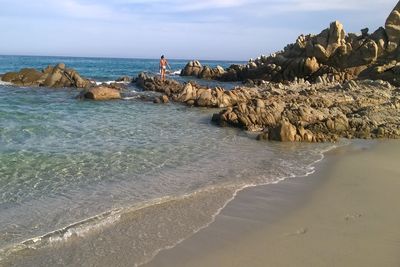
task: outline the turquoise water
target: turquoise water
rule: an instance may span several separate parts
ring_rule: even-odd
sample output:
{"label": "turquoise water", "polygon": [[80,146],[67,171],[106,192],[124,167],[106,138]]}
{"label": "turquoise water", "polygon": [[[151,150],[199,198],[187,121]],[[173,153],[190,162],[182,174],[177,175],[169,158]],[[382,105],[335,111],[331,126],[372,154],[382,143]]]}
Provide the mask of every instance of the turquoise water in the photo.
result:
{"label": "turquoise water", "polygon": [[[54,65],[63,62],[68,67],[74,68],[84,77],[98,81],[107,81],[114,80],[122,76],[137,76],[140,72],[144,71],[152,73],[158,73],[159,59],[133,59],[111,58],[82,58],[60,57],[46,57],[24,56],[0,56],[0,74],[12,71],[17,71],[22,68],[30,68],[43,69],[49,65]],[[219,65],[225,68],[235,63],[241,63],[243,62],[220,61],[213,61],[207,60],[205,61],[200,61],[205,65],[215,67]],[[169,63],[173,71],[181,70],[189,60],[181,60],[169,59]]]}
{"label": "turquoise water", "polygon": [[[321,158],[321,153],[331,145],[262,143],[255,140],[254,136],[234,129],[216,127],[210,124],[212,113],[218,110],[190,108],[178,104],[158,105],[141,101],[134,97],[127,100],[104,102],[81,101],[74,98],[79,93],[73,89],[25,88],[14,87],[2,84],[0,88],[0,261],[17,255],[22,242],[28,240],[29,249],[34,249],[38,266],[56,266],[49,256],[38,257],[43,253],[55,254],[51,249],[60,249],[51,241],[60,240],[69,247],[57,259],[76,257],[77,249],[71,250],[70,238],[73,233],[80,238],[72,246],[91,248],[88,252],[79,258],[79,262],[92,262],[95,256],[111,243],[117,246],[123,241],[117,241],[118,233],[131,234],[130,241],[135,243],[124,243],[125,255],[133,255],[127,261],[137,264],[148,261],[159,250],[172,245],[211,222],[216,213],[239,190],[246,186],[278,182],[284,178],[307,174],[313,170],[312,164]],[[0,72],[31,66],[39,68],[61,61],[76,69],[84,76],[99,80],[110,80],[123,75],[133,75],[143,70],[156,71],[157,60],[24,57],[0,57]],[[96,229],[106,226],[109,231],[110,243],[99,244],[92,240]],[[173,61],[174,69],[182,68],[187,61]],[[168,213],[163,215],[155,203],[165,205]],[[27,267],[32,259],[21,254],[17,260],[27,261]],[[147,216],[138,217],[137,209],[146,210]],[[154,233],[157,226],[157,238],[143,238]],[[132,88],[132,95],[144,94]],[[225,66],[232,62],[212,62]],[[175,218],[180,218],[178,231],[176,227]],[[134,229],[127,226],[138,225]]]}

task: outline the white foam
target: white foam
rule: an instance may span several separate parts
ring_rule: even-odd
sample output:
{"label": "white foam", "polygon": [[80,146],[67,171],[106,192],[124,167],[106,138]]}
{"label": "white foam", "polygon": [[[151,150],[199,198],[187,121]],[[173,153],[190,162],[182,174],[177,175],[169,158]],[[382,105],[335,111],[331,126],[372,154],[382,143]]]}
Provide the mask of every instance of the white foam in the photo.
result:
{"label": "white foam", "polygon": [[131,100],[139,98],[139,96],[132,96],[128,97],[123,97],[122,100]]}
{"label": "white foam", "polygon": [[75,223],[67,226],[63,228],[53,231],[41,236],[31,238],[24,241],[11,247],[0,250],[1,254],[5,252],[9,254],[20,249],[30,247],[28,248],[36,249],[42,246],[46,246],[54,242],[60,242],[68,240],[71,236],[78,236],[82,237],[89,232],[103,227],[107,225],[113,224],[119,220],[121,216],[121,209],[115,209],[89,218]]}
{"label": "white foam", "polygon": [[8,86],[13,84],[9,82],[5,82],[0,80],[0,85],[5,85]]}
{"label": "white foam", "polygon": [[99,81],[95,81],[96,86],[97,85],[108,84],[106,85],[115,84],[113,83],[118,84],[129,84],[129,82],[120,81],[116,82],[118,81],[102,81],[104,82]]}
{"label": "white foam", "polygon": [[96,229],[98,229],[108,225],[113,224],[119,220],[121,216],[120,214],[114,214],[112,215],[102,219],[98,222],[94,224],[90,224],[76,227],[72,227],[67,230],[63,235],[55,235],[50,237],[49,239],[50,243],[57,242],[61,242],[66,240],[75,235],[81,237],[82,237],[86,234]]}
{"label": "white foam", "polygon": [[176,71],[172,71],[169,73],[170,75],[179,76],[180,75],[182,70],[178,70]]}

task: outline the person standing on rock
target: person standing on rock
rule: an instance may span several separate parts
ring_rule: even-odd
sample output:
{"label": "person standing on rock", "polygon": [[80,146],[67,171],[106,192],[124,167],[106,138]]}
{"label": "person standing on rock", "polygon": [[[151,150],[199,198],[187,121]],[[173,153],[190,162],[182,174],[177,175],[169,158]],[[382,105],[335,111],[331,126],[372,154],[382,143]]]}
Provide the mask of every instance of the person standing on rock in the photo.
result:
{"label": "person standing on rock", "polygon": [[171,70],[171,67],[168,62],[167,59],[165,59],[164,55],[162,55],[160,61],[159,65],[161,77],[162,82],[163,81],[165,81],[165,77],[167,65]]}

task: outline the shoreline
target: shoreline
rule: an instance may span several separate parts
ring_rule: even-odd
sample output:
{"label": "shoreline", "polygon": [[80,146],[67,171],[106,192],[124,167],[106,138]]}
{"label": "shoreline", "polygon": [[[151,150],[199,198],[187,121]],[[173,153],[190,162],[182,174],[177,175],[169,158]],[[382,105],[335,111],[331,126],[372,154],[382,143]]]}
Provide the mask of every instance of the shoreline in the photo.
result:
{"label": "shoreline", "polygon": [[[141,226],[131,227],[138,223],[135,218],[143,216],[144,213],[147,218],[153,210],[159,210],[160,213],[174,203],[186,209],[189,205],[196,205],[190,203],[192,199],[196,202],[199,210],[213,207],[210,211],[215,210],[210,214],[204,214],[200,216],[194,211],[187,214],[181,213],[183,218],[193,217],[193,225],[186,225],[185,229],[180,229],[185,235],[180,237],[177,242],[169,243],[165,243],[165,246],[156,250],[153,255],[156,255],[164,250],[173,248],[177,245],[186,240],[198,232],[209,227],[229,203],[244,191],[260,186],[273,185],[279,184],[283,181],[299,177],[306,177],[315,172],[316,165],[323,161],[325,152],[333,149],[337,146],[330,146],[318,152],[318,157],[304,167],[304,173],[299,173],[294,176],[288,176],[282,177],[273,182],[266,182],[263,184],[248,184],[236,189],[224,186],[215,188],[206,188],[173,199],[166,198],[159,202],[150,201],[145,205],[139,208],[133,207],[121,210],[111,210],[67,226],[61,229],[56,230],[37,237],[31,238],[10,247],[5,251],[10,251],[19,250],[18,255],[13,255],[9,254],[10,258],[6,257],[4,263],[8,266],[11,262],[16,263],[20,266],[28,266],[33,262],[49,265],[56,264],[56,258],[59,257],[65,261],[65,256],[68,255],[74,257],[77,242],[82,243],[78,246],[84,251],[88,249],[88,245],[92,243],[97,243],[96,239],[107,240],[114,243],[116,247],[121,247],[121,243],[126,245],[122,246],[128,248],[133,245],[125,240],[126,231],[130,231]],[[124,261],[127,265],[132,258],[130,255],[133,251],[129,249],[125,249],[118,254],[128,256]],[[102,263],[97,260],[93,260],[97,265]],[[175,230],[167,228],[175,235]],[[153,232],[157,229],[150,229],[149,233]],[[125,232],[123,236],[118,233],[123,231]],[[151,258],[143,262],[151,262]],[[221,195],[226,195],[222,200]],[[120,229],[116,232],[114,228]],[[130,232],[131,239],[133,233]],[[153,241],[157,241],[156,237]]]}
{"label": "shoreline", "polygon": [[[150,262],[142,266],[265,266],[269,264],[273,266],[375,266],[380,263],[386,266],[398,266],[400,259],[395,252],[399,249],[400,235],[395,233],[394,225],[400,221],[400,215],[390,213],[391,198],[397,197],[389,192],[397,187],[391,183],[400,183],[396,177],[400,176],[400,171],[395,169],[395,159],[396,151],[400,151],[400,143],[392,140],[378,141],[357,141],[326,153],[326,159],[319,163],[314,173],[307,177],[298,177],[286,180],[276,185],[266,185],[246,189],[240,192],[237,197],[226,206],[211,225],[171,249],[162,251]],[[383,174],[379,182],[372,176],[378,173]],[[379,237],[386,234],[386,240]],[[365,195],[371,191],[376,194]],[[381,216],[375,217],[378,212]]]}

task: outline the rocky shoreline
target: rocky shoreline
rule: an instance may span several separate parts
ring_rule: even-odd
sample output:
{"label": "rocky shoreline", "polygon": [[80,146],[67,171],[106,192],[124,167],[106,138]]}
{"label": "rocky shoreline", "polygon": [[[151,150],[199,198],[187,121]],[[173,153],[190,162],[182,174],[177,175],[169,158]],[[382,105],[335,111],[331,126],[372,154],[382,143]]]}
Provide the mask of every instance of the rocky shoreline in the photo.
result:
{"label": "rocky shoreline", "polygon": [[[380,28],[372,34],[368,34],[368,29],[363,29],[361,35],[351,34],[346,35],[342,24],[334,22],[318,35],[301,35],[294,44],[290,44],[282,51],[267,57],[263,56],[244,65],[233,65],[227,69],[204,67],[197,61],[190,61],[182,71],[181,76],[193,76],[203,79],[214,79],[224,81],[243,81],[245,85],[228,90],[221,87],[210,88],[202,86],[194,82],[181,83],[172,79],[162,80],[158,77],[142,73],[136,78],[123,77],[117,81],[130,82],[143,90],[160,93],[160,97],[154,98],[154,103],[167,103],[172,101],[191,106],[223,109],[213,115],[212,121],[219,126],[229,126],[260,133],[257,139],[290,142],[333,142],[341,138],[400,138],[400,88],[400,48],[400,0],[385,22],[385,28]],[[81,99],[103,100],[120,99],[124,89],[119,83],[97,86],[88,80],[81,77],[75,70],[66,68],[62,63],[54,67],[50,66],[43,70],[25,69],[0,76],[1,80],[20,86],[72,87],[83,89],[77,97]]]}
{"label": "rocky shoreline", "polygon": [[387,82],[376,80],[349,81],[345,83],[311,84],[306,81],[302,81],[286,84],[267,84],[261,87],[240,87],[228,90],[219,87],[209,88],[202,87],[193,82],[182,84],[173,80],[168,80],[163,83],[158,77],[150,77],[145,74],[140,74],[135,83],[144,90],[155,91],[163,95],[157,103],[166,103],[165,99],[171,99],[176,102],[183,103],[189,106],[216,108],[222,108],[221,112],[213,114],[212,121],[220,126],[231,126],[254,132],[262,132],[258,138],[278,141],[333,142],[341,138],[360,138],[364,139],[377,138],[400,138],[400,89]]}

